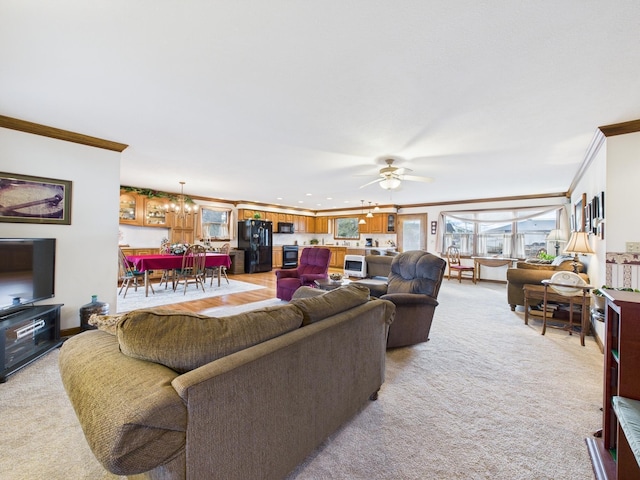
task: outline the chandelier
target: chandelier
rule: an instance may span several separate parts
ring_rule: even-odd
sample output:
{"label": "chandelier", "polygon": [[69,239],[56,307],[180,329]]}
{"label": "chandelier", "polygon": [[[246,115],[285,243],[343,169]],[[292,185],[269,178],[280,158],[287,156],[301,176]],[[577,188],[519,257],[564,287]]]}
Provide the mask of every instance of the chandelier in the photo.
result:
{"label": "chandelier", "polygon": [[177,198],[177,203],[171,203],[169,208],[172,212],[176,214],[176,218],[182,221],[184,221],[188,215],[192,213],[197,213],[198,207],[195,203],[191,205],[187,202],[187,198],[184,194],[184,188],[185,182],[180,180],[181,189],[181,193]]}

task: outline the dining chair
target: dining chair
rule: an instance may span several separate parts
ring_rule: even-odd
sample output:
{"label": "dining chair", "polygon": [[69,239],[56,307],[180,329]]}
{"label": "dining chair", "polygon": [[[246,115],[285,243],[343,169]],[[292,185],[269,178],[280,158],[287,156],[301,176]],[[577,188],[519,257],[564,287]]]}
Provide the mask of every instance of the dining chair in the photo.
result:
{"label": "dining chair", "polygon": [[194,283],[197,289],[200,285],[204,292],[204,282],[206,271],[205,272],[206,249],[200,245],[190,245],[183,255],[182,268],[175,270],[175,275],[174,292],[182,281],[184,284],[184,294],[186,294],[187,286],[190,281]]}
{"label": "dining chair", "polygon": [[[145,273],[137,270],[134,267],[127,259],[123,251],[119,247],[119,271],[120,273],[119,278],[121,282],[121,287],[118,293],[120,295],[124,288],[124,293],[123,298],[126,298],[127,292],[132,283],[136,292],[139,285],[139,280],[144,281]],[[151,292],[155,294],[154,288],[150,284]],[[144,286],[144,283],[143,284],[139,286]]]}
{"label": "dining chair", "polygon": [[[474,284],[476,283],[475,272],[475,266],[465,266],[461,264],[460,254],[459,250],[456,246],[450,245],[446,251],[448,267],[447,274],[447,279],[450,280],[452,272],[456,272],[459,283],[461,283],[462,278],[471,278]],[[470,273],[472,276],[463,276],[463,274]]]}
{"label": "dining chair", "polygon": [[[211,273],[211,281],[210,285],[213,286],[213,282],[214,278],[217,278],[218,274],[222,275],[225,279],[228,285],[229,281],[227,274],[227,269],[224,265],[219,267],[215,267],[207,268],[207,271]],[[219,253],[229,255],[230,249],[230,244],[225,242],[220,248]]]}

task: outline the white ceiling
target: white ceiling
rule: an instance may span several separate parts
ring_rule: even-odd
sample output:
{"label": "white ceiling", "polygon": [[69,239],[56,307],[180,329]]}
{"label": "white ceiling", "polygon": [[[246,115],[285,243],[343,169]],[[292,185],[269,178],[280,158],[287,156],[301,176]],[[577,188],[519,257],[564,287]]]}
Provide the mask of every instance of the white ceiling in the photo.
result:
{"label": "white ceiling", "polygon": [[[567,192],[598,126],[640,119],[640,3],[636,0],[488,1],[466,0],[224,0],[56,0],[0,0],[0,114],[130,145],[122,154],[121,184],[176,192],[184,180],[186,194],[319,209],[360,205],[360,201],[400,205],[470,199]],[[383,155],[401,156],[414,175],[433,177],[434,183],[404,182],[400,189],[389,193],[375,184],[360,190],[359,186],[375,178]]]}

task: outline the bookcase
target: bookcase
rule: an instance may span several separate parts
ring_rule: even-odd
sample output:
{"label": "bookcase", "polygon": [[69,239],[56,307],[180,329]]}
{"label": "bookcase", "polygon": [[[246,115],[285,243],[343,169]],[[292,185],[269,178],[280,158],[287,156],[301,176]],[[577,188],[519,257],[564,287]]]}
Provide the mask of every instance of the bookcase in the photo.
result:
{"label": "bookcase", "polygon": [[640,336],[640,293],[610,290],[603,290],[606,298],[605,319],[604,371],[603,400],[603,415],[602,430],[586,440],[595,475],[597,480],[634,480],[640,478],[640,468],[630,448],[624,433],[621,428],[612,406],[612,397],[617,396],[640,400]]}

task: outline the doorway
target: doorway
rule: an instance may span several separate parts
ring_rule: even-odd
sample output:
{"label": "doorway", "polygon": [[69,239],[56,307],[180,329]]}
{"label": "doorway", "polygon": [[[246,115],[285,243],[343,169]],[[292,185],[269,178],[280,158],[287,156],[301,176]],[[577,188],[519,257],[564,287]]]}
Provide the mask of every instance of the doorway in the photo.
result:
{"label": "doorway", "polygon": [[398,247],[399,251],[403,252],[411,250],[427,250],[427,214],[413,214],[401,215],[397,215],[398,229]]}

